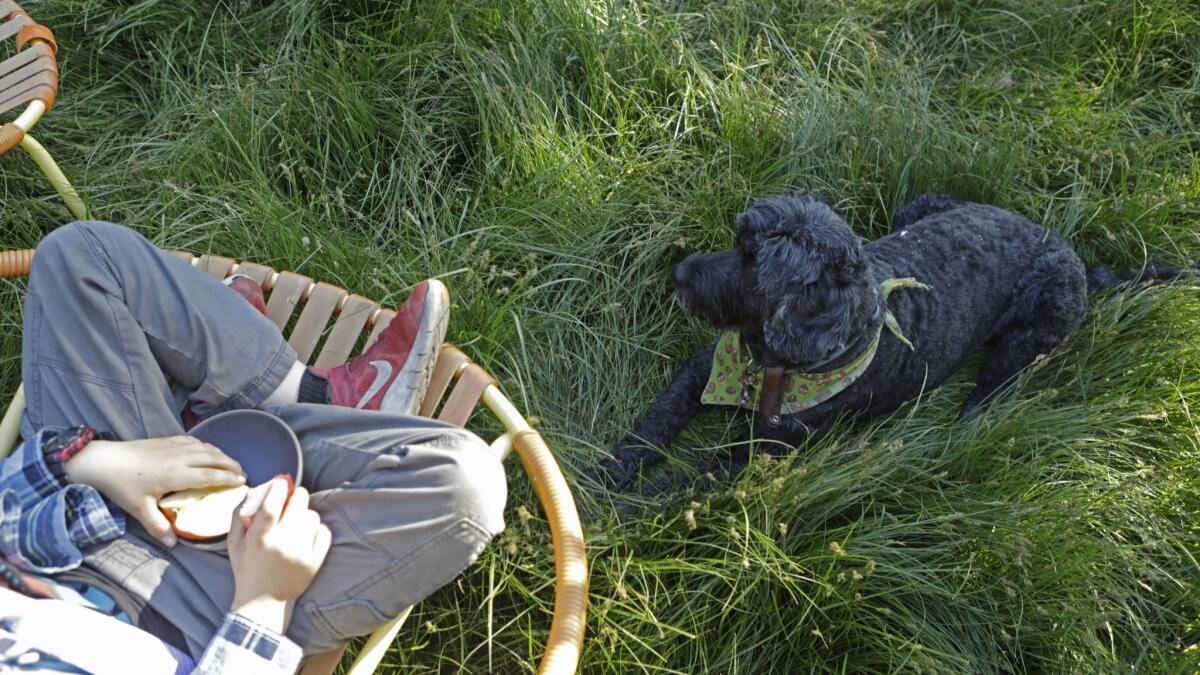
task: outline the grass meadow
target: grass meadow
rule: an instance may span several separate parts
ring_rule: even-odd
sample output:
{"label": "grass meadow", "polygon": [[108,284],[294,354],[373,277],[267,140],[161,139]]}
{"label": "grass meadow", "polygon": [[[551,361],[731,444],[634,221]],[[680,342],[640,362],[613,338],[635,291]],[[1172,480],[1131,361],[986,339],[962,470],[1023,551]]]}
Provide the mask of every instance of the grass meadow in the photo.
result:
{"label": "grass meadow", "polygon": [[[25,7],[59,36],[63,92],[37,131],[100,218],[128,224],[162,245],[266,262],[396,304],[426,276],[442,277],[455,295],[450,336],[496,375],[511,398],[538,420],[583,505],[593,571],[583,673],[1016,672],[1197,672],[1200,668],[1200,392],[1200,298],[1196,282],[1154,287],[1125,286],[1093,298],[1090,316],[1068,344],[1034,366],[978,420],[956,418],[977,364],[888,417],[842,428],[780,461],[758,460],[732,485],[697,478],[691,491],[666,501],[600,493],[583,478],[712,331],[682,312],[672,297],[671,268],[687,254],[730,246],[734,216],[756,197],[807,188],[836,200],[861,236],[880,237],[898,208],[931,189],[1015,210],[1066,238],[1089,265],[1136,266],[1150,258],[1176,263],[1200,259],[1200,13],[1193,0],[808,0],[462,0],[454,1],[28,0]],[[382,672],[533,672],[549,627],[553,569],[547,530],[531,488],[513,462],[507,530],[469,572],[421,604],[389,653]],[[0,157],[0,245],[27,248],[70,216],[26,157]],[[671,448],[669,470],[686,469],[739,441],[747,421],[718,410],[704,414]],[[0,387],[11,392],[19,379],[19,283],[0,286]]]}

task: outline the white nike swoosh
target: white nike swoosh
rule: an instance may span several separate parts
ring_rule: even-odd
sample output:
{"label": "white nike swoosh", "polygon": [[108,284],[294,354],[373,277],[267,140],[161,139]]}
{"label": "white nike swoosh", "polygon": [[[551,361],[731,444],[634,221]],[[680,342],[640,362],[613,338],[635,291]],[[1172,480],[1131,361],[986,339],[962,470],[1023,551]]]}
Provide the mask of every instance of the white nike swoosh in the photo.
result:
{"label": "white nike swoosh", "polygon": [[364,395],[355,406],[356,409],[361,409],[383,388],[391,376],[393,369],[391,364],[386,361],[381,360],[369,362],[369,365],[374,366],[377,371],[376,377]]}

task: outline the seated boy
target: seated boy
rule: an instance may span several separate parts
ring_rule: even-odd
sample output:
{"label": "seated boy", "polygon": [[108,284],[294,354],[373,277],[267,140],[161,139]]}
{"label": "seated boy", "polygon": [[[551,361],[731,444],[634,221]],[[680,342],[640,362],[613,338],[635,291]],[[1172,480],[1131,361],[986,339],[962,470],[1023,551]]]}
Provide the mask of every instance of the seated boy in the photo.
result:
{"label": "seated boy", "polygon": [[[181,654],[212,663],[214,651],[238,651],[236,643],[281,645],[253,652],[287,671],[294,666],[294,642],[308,655],[327,651],[371,630],[457,576],[501,529],[506,490],[501,462],[475,434],[444,423],[415,416],[445,331],[448,296],[439,281],[422,283],[375,342],[359,358],[327,372],[303,366],[275,326],[261,314],[261,289],[241,278],[230,287],[162,252],[130,229],[107,223],[78,222],[60,228],[46,237],[35,252],[24,308],[22,371],[28,407],[22,420],[24,443],[0,469],[0,550],[11,566],[49,578],[49,593],[63,597],[79,590]],[[284,511],[278,493],[269,498],[248,529],[235,526],[227,554],[180,545],[155,503],[165,492],[243,481],[239,465],[217,449],[185,436],[182,418],[203,418],[234,408],[261,408],[278,416],[294,430],[303,448],[303,484]],[[43,579],[9,574],[27,593]],[[329,533],[328,555],[320,565],[324,529]],[[79,633],[64,626],[64,641]]]}

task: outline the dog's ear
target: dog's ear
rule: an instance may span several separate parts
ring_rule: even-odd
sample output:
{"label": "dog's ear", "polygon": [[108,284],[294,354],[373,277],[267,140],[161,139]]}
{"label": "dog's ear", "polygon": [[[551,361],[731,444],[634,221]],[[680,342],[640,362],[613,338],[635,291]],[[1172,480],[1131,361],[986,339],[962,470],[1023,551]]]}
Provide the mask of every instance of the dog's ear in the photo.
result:
{"label": "dog's ear", "polygon": [[865,291],[866,265],[858,239],[846,228],[845,235],[814,241],[806,236],[807,230],[762,238],[759,247],[759,286],[764,300],[763,335],[766,346],[783,360],[795,364],[820,362],[851,342],[861,307],[868,299],[862,296]]}
{"label": "dog's ear", "polygon": [[820,362],[844,348],[853,338],[854,317],[857,304],[853,288],[831,277],[823,277],[816,282],[784,298],[769,309],[770,313],[764,320],[763,335],[766,346],[783,360],[792,364],[804,364]]}
{"label": "dog's ear", "polygon": [[829,283],[831,293],[835,287],[855,284],[861,280],[866,270],[861,240],[845,225],[830,227],[821,225],[816,227],[777,229],[760,232],[755,238],[757,273],[757,292],[764,297],[781,299],[821,280]]}
{"label": "dog's ear", "polygon": [[796,288],[813,283],[820,277],[828,261],[826,251],[808,238],[805,232],[788,230],[775,230],[757,235],[755,239],[758,270],[757,289],[760,294],[769,297],[785,294]]}
{"label": "dog's ear", "polygon": [[819,193],[808,191],[795,191],[788,194],[787,197],[799,204],[811,204],[815,203],[823,205],[840,217],[844,217],[843,212],[833,202],[823,195]]}
{"label": "dog's ear", "polygon": [[736,219],[739,241],[785,229],[792,229],[810,222],[824,221],[831,215],[840,221],[843,213],[824,196],[810,192],[795,192],[782,195],[757,199],[748,210],[738,215]]}

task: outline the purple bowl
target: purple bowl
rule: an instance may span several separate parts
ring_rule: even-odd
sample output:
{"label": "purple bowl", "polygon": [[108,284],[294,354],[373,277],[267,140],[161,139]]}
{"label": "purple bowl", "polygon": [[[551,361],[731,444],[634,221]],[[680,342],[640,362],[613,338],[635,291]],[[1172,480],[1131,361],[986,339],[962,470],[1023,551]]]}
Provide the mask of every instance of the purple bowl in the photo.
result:
{"label": "purple bowl", "polygon": [[189,435],[213,445],[240,463],[247,477],[247,485],[253,487],[268,481],[278,474],[291,474],[299,486],[302,476],[302,455],[300,445],[294,432],[278,417],[256,409],[237,409],[218,414],[203,421],[190,431]]}
{"label": "purple bowl", "polygon": [[[214,415],[191,429],[189,435],[215,446],[227,455],[239,462],[247,478],[246,485],[252,487],[265,483],[280,474],[291,474],[298,486],[302,477],[302,455],[300,445],[294,432],[278,417],[256,409],[237,409]],[[225,536],[205,540],[179,539],[180,543],[207,550],[226,550]]]}

